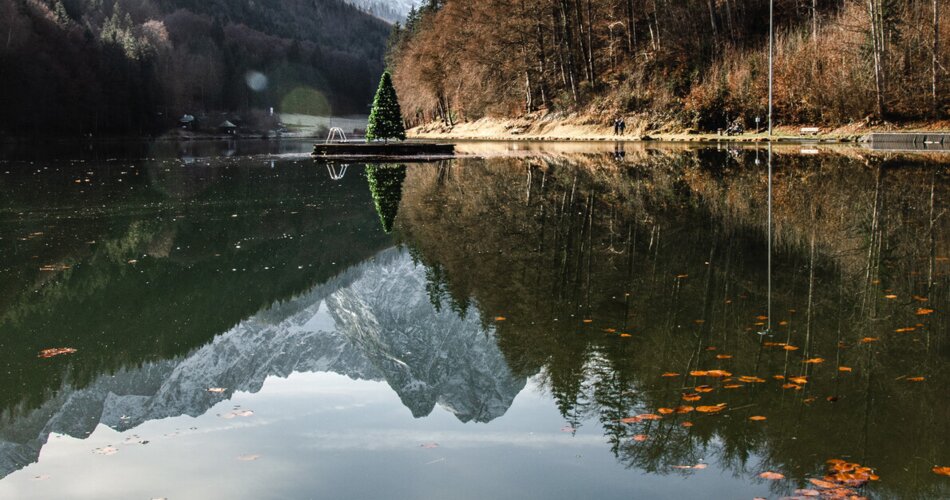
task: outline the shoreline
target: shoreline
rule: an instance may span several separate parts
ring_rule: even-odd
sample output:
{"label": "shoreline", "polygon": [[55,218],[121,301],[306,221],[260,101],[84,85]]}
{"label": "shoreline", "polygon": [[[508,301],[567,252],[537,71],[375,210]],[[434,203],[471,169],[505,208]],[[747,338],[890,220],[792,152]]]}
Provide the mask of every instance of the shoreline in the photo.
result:
{"label": "shoreline", "polygon": [[450,127],[439,123],[431,123],[409,129],[406,134],[410,139],[425,140],[481,141],[594,142],[662,142],[691,143],[768,143],[859,144],[864,136],[874,133],[918,133],[950,132],[950,121],[912,122],[898,125],[890,124],[870,125],[864,122],[853,123],[836,127],[818,127],[818,133],[803,135],[800,130],[811,126],[807,124],[793,126],[785,125],[773,129],[773,136],[769,138],[767,132],[721,135],[714,132],[704,133],[668,126],[652,129],[643,123],[630,128],[630,133],[623,135],[614,135],[611,126],[594,123],[589,119],[574,115],[547,115],[534,118],[484,118],[470,122],[463,122]]}

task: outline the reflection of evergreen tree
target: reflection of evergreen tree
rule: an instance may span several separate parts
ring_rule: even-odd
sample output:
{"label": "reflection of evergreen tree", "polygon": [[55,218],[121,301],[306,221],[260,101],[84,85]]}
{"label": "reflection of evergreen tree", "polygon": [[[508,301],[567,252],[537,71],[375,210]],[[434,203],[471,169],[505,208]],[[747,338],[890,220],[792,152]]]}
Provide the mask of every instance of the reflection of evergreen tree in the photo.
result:
{"label": "reflection of evergreen tree", "polygon": [[406,165],[382,164],[384,165],[366,165],[366,172],[370,189],[385,233],[391,233],[402,196],[402,186],[406,176]]}

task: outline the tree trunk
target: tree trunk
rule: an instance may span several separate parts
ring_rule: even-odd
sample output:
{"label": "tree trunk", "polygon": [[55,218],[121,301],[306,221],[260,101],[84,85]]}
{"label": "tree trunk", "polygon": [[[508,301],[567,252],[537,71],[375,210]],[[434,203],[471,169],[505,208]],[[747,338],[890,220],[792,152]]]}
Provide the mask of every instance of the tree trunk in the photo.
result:
{"label": "tree trunk", "polygon": [[883,44],[884,40],[883,32],[882,19],[880,15],[880,6],[877,0],[867,0],[872,42],[872,54],[875,80],[877,112],[879,118],[883,119],[885,114],[884,94],[885,90],[885,83],[883,54],[884,48]]}

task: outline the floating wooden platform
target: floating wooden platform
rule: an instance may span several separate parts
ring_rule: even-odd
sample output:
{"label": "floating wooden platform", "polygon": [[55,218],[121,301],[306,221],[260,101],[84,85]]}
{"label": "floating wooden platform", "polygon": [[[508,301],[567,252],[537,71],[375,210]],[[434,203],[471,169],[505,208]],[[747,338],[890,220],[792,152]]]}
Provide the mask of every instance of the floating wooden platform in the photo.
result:
{"label": "floating wooden platform", "polygon": [[950,151],[950,133],[936,132],[921,132],[917,133],[874,133],[863,136],[862,141],[875,150],[927,151]]}
{"label": "floating wooden platform", "polygon": [[455,144],[435,143],[400,142],[384,143],[357,143],[336,143],[314,144],[313,157],[329,159],[346,160],[404,161],[442,159],[455,156]]}

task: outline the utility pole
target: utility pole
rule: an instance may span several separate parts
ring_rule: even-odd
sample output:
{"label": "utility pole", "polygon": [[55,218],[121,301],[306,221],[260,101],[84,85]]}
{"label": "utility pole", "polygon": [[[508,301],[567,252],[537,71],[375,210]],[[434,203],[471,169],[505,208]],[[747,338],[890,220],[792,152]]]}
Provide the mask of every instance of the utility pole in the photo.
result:
{"label": "utility pole", "polygon": [[769,102],[768,119],[768,136],[771,140],[773,133],[773,95],[774,73],[774,0],[770,0],[769,5],[769,79],[768,90],[769,94],[768,98]]}

